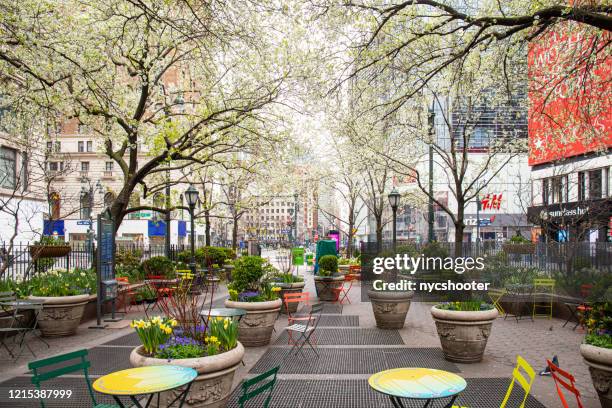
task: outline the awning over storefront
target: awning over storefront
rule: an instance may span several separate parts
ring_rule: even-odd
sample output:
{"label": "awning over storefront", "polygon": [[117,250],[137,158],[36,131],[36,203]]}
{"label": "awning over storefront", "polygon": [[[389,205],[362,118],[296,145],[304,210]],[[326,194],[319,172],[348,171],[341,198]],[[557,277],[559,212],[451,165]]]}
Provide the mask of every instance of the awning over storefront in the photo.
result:
{"label": "awning over storefront", "polygon": [[528,218],[530,222],[539,225],[546,223],[572,225],[587,221],[594,223],[602,222],[607,223],[612,215],[612,200],[607,199],[557,204],[553,204],[546,206],[537,206],[528,208]]}

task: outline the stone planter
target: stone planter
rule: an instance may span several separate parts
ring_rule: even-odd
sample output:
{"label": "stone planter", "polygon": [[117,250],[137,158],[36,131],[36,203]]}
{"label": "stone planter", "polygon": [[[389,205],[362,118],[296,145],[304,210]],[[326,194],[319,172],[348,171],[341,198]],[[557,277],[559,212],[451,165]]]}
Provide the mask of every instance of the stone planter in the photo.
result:
{"label": "stone planter", "polygon": [[412,298],[414,294],[412,291],[408,292],[398,291],[376,291],[372,289],[368,291],[368,296],[370,300],[375,318],[377,327],[381,329],[399,329],[403,328],[406,316],[409,310]]}
{"label": "stone planter", "polygon": [[602,408],[612,408],[612,349],[608,349],[586,344],[581,344],[580,349],[581,354],[586,364],[588,365],[594,387],[599,397]]}
{"label": "stone planter", "polygon": [[321,276],[315,275],[314,277],[315,285],[317,296],[321,301],[333,301],[337,300],[337,296],[333,289],[339,289],[343,284],[345,278],[343,275],[333,276]]}
{"label": "stone planter", "polygon": [[[130,355],[130,362],[133,367],[137,367],[157,365],[176,365],[195,369],[199,373],[192,385],[184,406],[191,407],[225,408],[231,392],[234,373],[242,360],[245,352],[244,348],[239,341],[236,348],[217,355],[198,358],[181,359],[171,360],[154,358],[143,355],[143,345],[133,349]],[[159,408],[165,408],[180,393],[180,389],[161,393]]]}
{"label": "stone planter", "polygon": [[349,273],[350,271],[350,265],[346,264],[347,265],[338,265],[338,272],[345,275]]}
{"label": "stone planter", "polygon": [[272,301],[256,302],[245,302],[226,300],[225,307],[232,308],[237,308],[246,310],[247,314],[240,319],[238,331],[238,340],[246,347],[254,347],[268,345],[270,341],[276,319],[281,308],[282,303],[280,298]]}
{"label": "stone planter", "polygon": [[464,363],[472,363],[481,361],[483,356],[492,325],[498,314],[496,309],[480,311],[456,311],[439,309],[434,305],[430,311],[435,322],[438,333],[445,358],[450,361]]}
{"label": "stone planter", "polygon": [[[279,295],[280,299],[283,300],[285,295],[289,293],[301,293],[305,285],[305,282],[296,282],[292,283],[279,283],[275,285],[281,288]],[[289,313],[295,313],[298,307],[298,303],[292,302],[288,306]],[[286,315],[287,309],[283,303],[280,312]]]}
{"label": "stone planter", "polygon": [[39,301],[43,303],[43,308],[38,317],[38,326],[41,332],[44,337],[56,337],[67,336],[75,334],[82,318],[84,311],[86,305],[90,299],[90,295],[85,295],[50,297],[44,297],[30,296],[29,299]]}
{"label": "stone planter", "polygon": [[232,273],[235,265],[227,264],[222,266],[225,272],[226,278],[227,283],[232,282]]}

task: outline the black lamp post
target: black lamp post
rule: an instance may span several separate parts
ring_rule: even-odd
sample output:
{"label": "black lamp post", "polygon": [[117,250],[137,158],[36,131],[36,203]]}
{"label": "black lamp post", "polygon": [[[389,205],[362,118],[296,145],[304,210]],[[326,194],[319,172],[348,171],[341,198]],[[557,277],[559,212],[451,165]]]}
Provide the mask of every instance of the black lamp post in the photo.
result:
{"label": "black lamp post", "polygon": [[393,212],[393,234],[392,238],[393,242],[393,247],[395,250],[396,244],[396,217],[400,199],[400,195],[396,188],[394,187],[388,196],[389,202]]}
{"label": "black lamp post", "polygon": [[185,192],[186,199],[189,209],[191,220],[191,255],[190,268],[192,273],[195,274],[196,273],[195,250],[195,231],[194,212],[196,204],[199,198],[199,193],[197,189],[191,184]]}

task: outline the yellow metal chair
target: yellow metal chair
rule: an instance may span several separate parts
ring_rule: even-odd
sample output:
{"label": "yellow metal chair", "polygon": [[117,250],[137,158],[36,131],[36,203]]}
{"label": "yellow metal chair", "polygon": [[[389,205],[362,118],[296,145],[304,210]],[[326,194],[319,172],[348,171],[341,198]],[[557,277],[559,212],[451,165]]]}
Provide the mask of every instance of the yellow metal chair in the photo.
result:
{"label": "yellow metal chair", "polygon": [[[524,408],[526,400],[529,395],[531,387],[535,378],[535,372],[531,366],[521,356],[517,356],[517,364],[513,371],[513,376],[510,384],[500,408],[505,408],[513,389],[515,382],[518,382],[525,394],[519,408]],[[452,408],[470,408],[465,406],[453,405]],[[526,374],[529,379],[527,380],[521,371],[522,370]]]}
{"label": "yellow metal chair", "polygon": [[179,280],[179,288],[181,289],[190,290],[193,282],[194,276],[191,270],[178,270],[177,269],[176,274]]}
{"label": "yellow metal chair", "polygon": [[[545,317],[552,318],[553,307],[555,291],[555,279],[550,279],[541,278],[539,279],[534,279],[533,284],[533,300],[532,317]],[[540,312],[544,311],[544,313]]]}
{"label": "yellow metal chair", "polygon": [[[512,392],[515,382],[518,382],[525,394],[521,403],[518,408],[524,408],[526,400],[528,396],[535,377],[535,372],[533,368],[527,362],[527,361],[520,356],[517,356],[517,364],[513,371],[513,377],[504,399],[501,404],[500,408],[505,408],[508,400]],[[526,375],[527,373],[528,381],[525,377],[521,371],[522,370]]]}
{"label": "yellow metal chair", "polygon": [[506,314],[506,313],[501,304],[501,299],[506,295],[507,291],[506,289],[502,289],[498,290],[492,290],[488,291],[488,295],[493,305],[497,310],[499,314],[499,317],[501,317]]}

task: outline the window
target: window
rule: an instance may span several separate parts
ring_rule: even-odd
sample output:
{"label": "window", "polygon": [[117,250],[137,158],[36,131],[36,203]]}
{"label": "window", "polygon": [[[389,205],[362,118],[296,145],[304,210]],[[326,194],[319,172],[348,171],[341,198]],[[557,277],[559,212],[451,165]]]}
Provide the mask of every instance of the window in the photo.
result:
{"label": "window", "polygon": [[543,179],[542,190],[543,188],[543,204],[545,205],[557,203],[562,203],[567,201],[567,191],[568,187],[567,180],[567,175],[555,177]]}
{"label": "window", "polygon": [[594,199],[602,199],[602,169],[595,170],[589,171],[589,199],[593,200]]}
{"label": "window", "polygon": [[603,193],[604,197],[610,197],[611,195],[610,188],[612,187],[610,183],[610,168],[606,168],[602,171],[604,171],[603,178]]}
{"label": "window", "polygon": [[61,198],[59,194],[60,193],[54,192],[49,195],[49,202],[51,219],[59,219],[60,217],[61,203]]}
{"label": "window", "polygon": [[89,219],[91,216],[92,205],[90,193],[86,192],[81,195],[80,202],[80,218],[83,219]]}
{"label": "window", "polygon": [[111,172],[112,170],[113,172],[113,164],[114,164],[111,160],[110,162],[106,162],[105,165],[105,171]]}
{"label": "window", "polygon": [[84,142],[82,141],[78,141],[78,152],[84,152]]}
{"label": "window", "polygon": [[[140,198],[139,194],[135,192],[130,195],[129,204],[129,208],[132,208],[140,206]],[[128,214],[128,219],[135,220],[141,219],[140,218],[140,213],[138,212],[132,212]]]}
{"label": "window", "polygon": [[84,172],[88,172],[89,170],[89,162],[81,162],[81,171]]}
{"label": "window", "polygon": [[57,141],[55,143],[55,152],[57,153],[61,152],[61,142]]}
{"label": "window", "polygon": [[86,151],[88,152],[92,152],[93,150],[93,148],[92,141],[87,141],[86,144]]}
{"label": "window", "polygon": [[79,124],[78,129],[79,134],[85,134],[89,133],[89,127],[88,129],[87,125],[81,124]]}
{"label": "window", "polygon": [[53,172],[57,172],[59,167],[58,166],[58,162],[49,162],[48,165],[49,171]]}
{"label": "window", "polygon": [[0,186],[6,188],[15,188],[16,182],[16,151],[17,150],[3,146],[0,149]]}
{"label": "window", "polygon": [[578,201],[582,201],[586,200],[586,173],[584,172],[579,172],[578,175]]}
{"label": "window", "polygon": [[47,148],[46,149],[48,153],[52,152],[53,146],[53,142],[49,141],[46,144]]}

